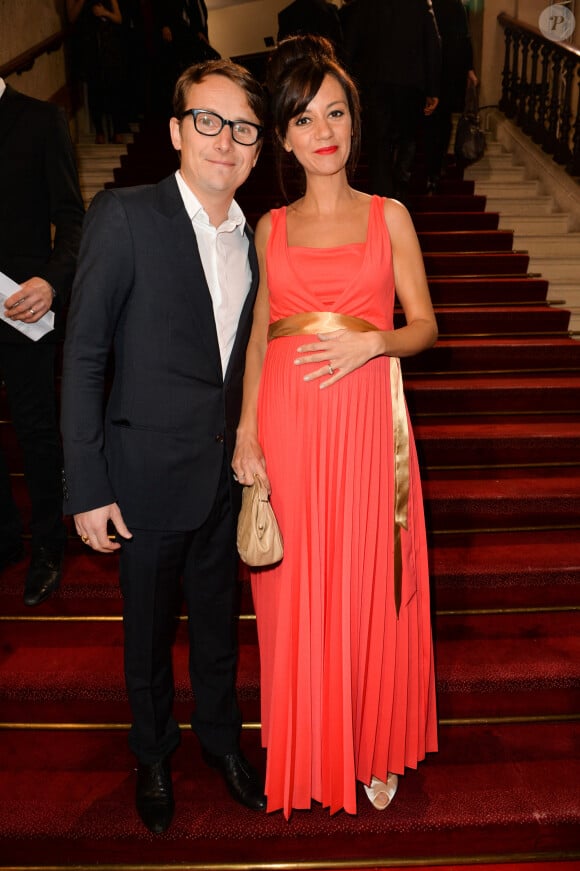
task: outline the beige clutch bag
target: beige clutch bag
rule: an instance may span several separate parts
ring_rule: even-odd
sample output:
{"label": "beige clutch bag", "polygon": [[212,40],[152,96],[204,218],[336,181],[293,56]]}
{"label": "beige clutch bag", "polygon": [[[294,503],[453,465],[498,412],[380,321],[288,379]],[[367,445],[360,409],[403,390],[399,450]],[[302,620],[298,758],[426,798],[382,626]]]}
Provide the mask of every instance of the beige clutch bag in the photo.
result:
{"label": "beige clutch bag", "polygon": [[240,557],[249,567],[261,567],[268,566],[280,561],[283,556],[283,539],[264,484],[261,478],[256,473],[254,484],[243,488],[242,505],[238,519],[237,534],[237,546]]}

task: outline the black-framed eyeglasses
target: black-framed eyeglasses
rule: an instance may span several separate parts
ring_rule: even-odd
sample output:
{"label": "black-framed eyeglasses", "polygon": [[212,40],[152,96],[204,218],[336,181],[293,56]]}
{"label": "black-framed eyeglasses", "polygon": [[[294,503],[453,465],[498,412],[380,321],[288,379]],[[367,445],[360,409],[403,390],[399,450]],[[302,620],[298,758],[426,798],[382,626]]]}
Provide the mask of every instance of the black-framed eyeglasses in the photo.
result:
{"label": "black-framed eyeglasses", "polygon": [[225,119],[216,113],[200,109],[188,109],[182,114],[181,118],[191,114],[197,132],[206,136],[217,136],[227,124],[230,128],[233,140],[239,144],[247,146],[253,145],[263,136],[264,128],[260,125],[247,121],[233,121]]}

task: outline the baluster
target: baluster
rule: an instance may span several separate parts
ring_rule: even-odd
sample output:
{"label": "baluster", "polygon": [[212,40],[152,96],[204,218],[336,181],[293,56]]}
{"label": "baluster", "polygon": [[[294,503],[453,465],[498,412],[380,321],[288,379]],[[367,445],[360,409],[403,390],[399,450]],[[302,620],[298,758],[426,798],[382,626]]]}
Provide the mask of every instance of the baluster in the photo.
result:
{"label": "baluster", "polygon": [[551,48],[548,44],[544,44],[541,51],[542,61],[542,76],[539,96],[538,113],[537,137],[533,137],[535,141],[543,146],[547,139],[547,118],[549,91],[549,86],[548,82]]}
{"label": "baluster", "polygon": [[509,91],[509,112],[507,113],[508,117],[514,117],[516,113],[518,89],[519,82],[518,81],[519,54],[520,34],[516,31],[513,36],[513,52]]}
{"label": "baluster", "polygon": [[554,156],[555,161],[562,164],[567,163],[571,157],[570,141],[571,121],[572,115],[571,111],[572,91],[574,72],[576,62],[574,58],[567,57],[564,62],[564,94],[560,104],[560,114],[557,147]]}
{"label": "baluster", "polygon": [[502,74],[502,93],[499,103],[499,107],[504,114],[508,117],[509,111],[509,94],[510,72],[510,61],[512,38],[512,30],[506,26],[505,31],[505,41],[504,64]]}
{"label": "baluster", "polygon": [[527,77],[527,69],[530,38],[529,34],[522,34],[521,41],[522,48],[521,65],[521,72],[517,97],[518,104],[517,111],[517,125],[524,128],[526,122],[529,97],[529,85]]}
{"label": "baluster", "polygon": [[576,109],[576,114],[574,128],[572,154],[572,158],[566,169],[568,173],[574,176],[580,176],[580,65],[577,70],[578,74],[578,80],[577,84],[578,92],[578,97]]}
{"label": "baluster", "polygon": [[523,128],[525,132],[535,138],[537,134],[538,124],[536,116],[538,101],[538,84],[537,80],[538,72],[538,59],[540,48],[539,43],[533,38],[531,50],[532,57],[530,81],[530,93],[528,107],[527,117]]}
{"label": "baluster", "polygon": [[548,153],[554,154],[557,148],[558,136],[558,128],[560,105],[560,98],[561,64],[562,60],[559,53],[555,50],[553,59],[550,106],[549,109],[549,121],[547,135],[543,148]]}

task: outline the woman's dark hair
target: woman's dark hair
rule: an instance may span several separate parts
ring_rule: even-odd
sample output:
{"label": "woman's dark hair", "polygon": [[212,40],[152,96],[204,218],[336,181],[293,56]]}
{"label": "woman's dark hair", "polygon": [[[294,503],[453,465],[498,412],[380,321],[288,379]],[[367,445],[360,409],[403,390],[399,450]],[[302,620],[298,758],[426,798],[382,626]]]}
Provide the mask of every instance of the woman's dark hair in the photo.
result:
{"label": "woman's dark hair", "polygon": [[219,59],[196,64],[187,68],[180,76],[175,86],[172,105],[174,116],[180,120],[185,110],[188,92],[190,87],[194,84],[198,84],[211,75],[221,75],[239,86],[244,90],[250,107],[262,125],[265,121],[267,106],[266,96],[262,86],[258,83],[247,69],[226,59]]}
{"label": "woman's dark hair", "polygon": [[287,176],[284,163],[288,156],[282,146],[290,121],[305,110],[320,88],[326,75],[333,76],[343,88],[350,114],[352,126],[352,138],[351,149],[346,168],[350,178],[359,159],[361,143],[361,122],[360,99],[356,86],[348,74],[338,62],[332,43],[323,37],[312,35],[290,37],[280,42],[269,59],[266,71],[266,86],[270,99],[270,117],[273,128],[278,179],[282,192],[286,195],[285,180]]}

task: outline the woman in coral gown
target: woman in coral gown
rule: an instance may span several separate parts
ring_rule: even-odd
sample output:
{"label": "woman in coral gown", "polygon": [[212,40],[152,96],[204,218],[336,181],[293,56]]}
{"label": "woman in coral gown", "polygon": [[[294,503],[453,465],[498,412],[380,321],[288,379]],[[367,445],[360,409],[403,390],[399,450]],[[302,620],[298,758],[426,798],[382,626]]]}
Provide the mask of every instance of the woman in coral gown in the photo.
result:
{"label": "woman in coral gown", "polygon": [[[312,37],[294,37],[280,43],[269,64],[272,110],[278,146],[294,157],[305,173],[305,196],[262,217],[255,232],[262,274],[246,361],[243,407],[232,468],[242,484],[251,485],[257,472],[265,479],[284,538],[285,555],[278,565],[251,573],[261,658],[262,736],[267,752],[266,790],[268,811],[311,808],[312,799],[334,811],[357,811],[357,781],[363,784],[374,807],[385,809],[397,790],[398,777],[437,748],[436,717],[426,541],[419,468],[402,389],[399,358],[418,353],[435,343],[437,332],[420,250],[409,214],[400,203],[355,191],[346,176],[355,160],[360,139],[359,102],[355,87],[324,40],[312,51]],[[406,326],[393,329],[395,291],[405,314]]]}

